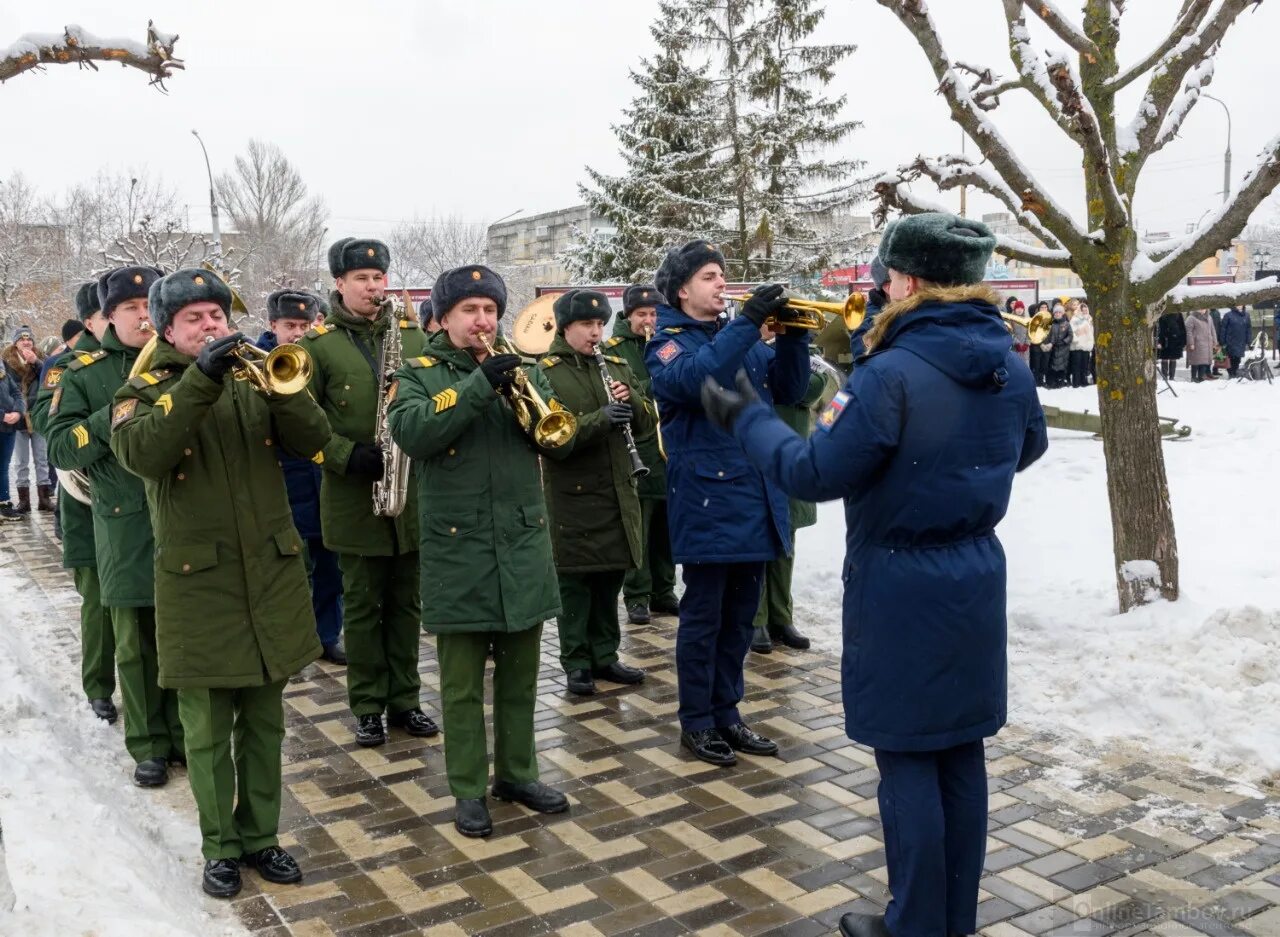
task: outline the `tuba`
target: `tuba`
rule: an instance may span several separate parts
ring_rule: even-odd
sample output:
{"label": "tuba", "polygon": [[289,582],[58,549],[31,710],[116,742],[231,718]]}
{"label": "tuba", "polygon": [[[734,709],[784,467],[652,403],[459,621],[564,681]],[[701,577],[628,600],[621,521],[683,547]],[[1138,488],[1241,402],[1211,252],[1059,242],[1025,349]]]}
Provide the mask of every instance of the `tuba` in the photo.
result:
{"label": "tuba", "polygon": [[1052,323],[1052,314],[1043,311],[1029,317],[1019,316],[1012,313],[1004,312],[1000,314],[1011,334],[1015,325],[1022,325],[1028,333],[1028,342],[1032,345],[1038,345],[1047,341]]}
{"label": "tuba", "polygon": [[[410,471],[410,459],[392,438],[388,420],[388,410],[394,398],[391,389],[393,377],[402,365],[402,340],[399,325],[389,299],[384,299],[381,304],[387,313],[388,321],[375,375],[379,383],[378,402],[375,417],[375,442],[383,453],[383,474],[373,485],[373,513],[378,516],[395,518],[401,514],[406,506]],[[406,316],[413,305],[406,290],[404,297]]]}

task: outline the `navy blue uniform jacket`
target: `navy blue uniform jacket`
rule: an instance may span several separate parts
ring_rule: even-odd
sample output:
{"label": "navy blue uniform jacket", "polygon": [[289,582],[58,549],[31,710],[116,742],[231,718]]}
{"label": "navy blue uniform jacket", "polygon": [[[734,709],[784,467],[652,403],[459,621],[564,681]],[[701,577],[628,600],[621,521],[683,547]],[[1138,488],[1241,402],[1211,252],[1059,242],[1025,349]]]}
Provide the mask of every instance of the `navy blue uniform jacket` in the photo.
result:
{"label": "navy blue uniform jacket", "polygon": [[861,743],[891,752],[939,750],[995,734],[1006,720],[1006,563],[994,529],[1007,510],[1014,474],[1039,458],[1048,447],[1044,419],[1031,372],[1011,350],[1011,338],[998,316],[994,293],[978,285],[920,293],[881,313],[893,317],[878,348],[857,363],[844,387],[820,417],[813,437],[806,441],[790,431],[765,404],[753,404],[738,418],[734,433],[754,464],[791,496],[816,501],[845,498],[847,534],[844,567],[842,684],[848,736]]}
{"label": "navy blue uniform jacket", "polygon": [[762,400],[769,405],[799,403],[809,383],[808,333],[779,335],[773,349],[762,343],[758,327],[742,316],[721,327],[719,321],[701,322],[668,305],[658,305],[658,335],[646,346],[646,362],[660,415],[662,436],[667,456],[668,511],[674,560],[678,563],[764,562],[790,552],[790,525],[787,496],[744,457],[733,436],[712,425],[703,413],[700,390],[707,375],[731,387],[738,369],[745,369]]}
{"label": "navy blue uniform jacket", "polygon": [[[316,462],[287,455],[278,449],[277,454],[283,471],[288,499],[295,524],[300,536],[306,539],[320,539],[322,535],[319,508],[320,487],[322,478],[322,469]],[[269,330],[262,333],[255,343],[262,350],[271,352],[278,344],[275,334]]]}

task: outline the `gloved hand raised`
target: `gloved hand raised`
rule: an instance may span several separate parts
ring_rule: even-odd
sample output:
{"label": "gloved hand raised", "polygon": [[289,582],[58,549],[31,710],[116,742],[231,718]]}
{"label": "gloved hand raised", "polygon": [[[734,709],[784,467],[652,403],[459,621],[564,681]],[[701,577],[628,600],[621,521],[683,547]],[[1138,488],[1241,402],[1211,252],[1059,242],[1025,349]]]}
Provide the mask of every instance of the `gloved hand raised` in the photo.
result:
{"label": "gloved hand raised", "polygon": [[520,357],[513,354],[500,354],[487,357],[478,367],[495,390],[500,390],[505,387],[511,385],[514,379],[514,370],[520,363]]}
{"label": "gloved hand raised", "polygon": [[633,411],[630,403],[618,402],[614,402],[603,406],[602,411],[611,426],[621,426],[630,423],[633,415]]}
{"label": "gloved hand raised", "polygon": [[768,284],[755,291],[742,307],[741,314],[752,322],[758,329],[769,318],[778,314],[786,305],[785,287],[781,284]]}
{"label": "gloved hand raised", "polygon": [[233,353],[235,346],[245,338],[239,331],[207,343],[201,350],[196,359],[196,368],[213,382],[221,383],[224,377],[236,364],[237,360]]}
{"label": "gloved hand raised", "polygon": [[735,378],[735,391],[719,386],[710,375],[705,379],[701,393],[701,398],[704,410],[712,424],[727,432],[731,432],[734,423],[743,410],[760,400],[745,371],[740,369]]}
{"label": "gloved hand raised", "polygon": [[383,454],[381,448],[375,444],[355,443],[347,461],[347,474],[374,477],[381,477],[383,470]]}

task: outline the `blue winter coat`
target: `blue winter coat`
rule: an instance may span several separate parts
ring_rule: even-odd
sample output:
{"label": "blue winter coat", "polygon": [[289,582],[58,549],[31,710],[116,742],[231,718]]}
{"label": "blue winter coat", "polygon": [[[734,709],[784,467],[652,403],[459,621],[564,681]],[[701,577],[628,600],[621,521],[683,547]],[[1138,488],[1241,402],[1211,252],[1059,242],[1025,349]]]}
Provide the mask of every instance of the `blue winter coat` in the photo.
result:
{"label": "blue winter coat", "polygon": [[1234,358],[1242,358],[1248,346],[1251,336],[1251,323],[1249,315],[1241,309],[1233,308],[1222,318],[1221,339],[1220,343],[1224,348],[1227,355]]}
{"label": "blue winter coat", "polygon": [[[316,462],[287,455],[277,448],[277,454],[284,476],[288,499],[295,524],[300,536],[306,539],[320,539],[322,535],[319,508],[320,489],[323,469]],[[275,334],[269,330],[263,332],[255,343],[261,349],[268,352],[274,349],[278,343]]]}
{"label": "blue winter coat", "polygon": [[865,354],[864,337],[874,323],[875,318],[881,310],[883,305],[884,293],[879,289],[874,289],[868,292],[863,321],[850,333],[850,344],[854,363]]}
{"label": "blue winter coat", "polygon": [[1006,564],[994,529],[1006,513],[1014,474],[1039,458],[1047,447],[1045,423],[1030,370],[1011,349],[1011,338],[998,316],[994,293],[982,287],[959,287],[922,294],[882,313],[895,316],[878,348],[857,363],[844,387],[820,417],[812,439],[796,437],[765,405],[753,404],[739,418],[734,432],[751,461],[792,497],[820,501],[845,498],[847,534],[844,579],[842,680],[847,734],[857,742],[889,751],[934,751],[993,735],[1006,720]]}
{"label": "blue winter coat", "polygon": [[[10,412],[25,412],[25,403],[22,396],[21,389],[14,375],[10,373],[7,367],[0,360],[0,416]],[[20,419],[17,423],[7,424],[0,420],[0,432],[12,433],[25,425]]]}
{"label": "blue winter coat", "polygon": [[668,305],[658,305],[658,334],[646,346],[645,358],[661,420],[661,430],[667,457],[668,514],[674,560],[678,563],[721,563],[769,561],[790,552],[790,525],[787,496],[758,472],[743,456],[733,437],[709,423],[701,404],[701,389],[707,375],[730,387],[739,369],[746,369],[757,392],[768,405],[800,402],[809,380],[808,333],[779,335],[775,350],[762,343],[758,327],[742,316],[721,327],[719,321],[701,322]]}

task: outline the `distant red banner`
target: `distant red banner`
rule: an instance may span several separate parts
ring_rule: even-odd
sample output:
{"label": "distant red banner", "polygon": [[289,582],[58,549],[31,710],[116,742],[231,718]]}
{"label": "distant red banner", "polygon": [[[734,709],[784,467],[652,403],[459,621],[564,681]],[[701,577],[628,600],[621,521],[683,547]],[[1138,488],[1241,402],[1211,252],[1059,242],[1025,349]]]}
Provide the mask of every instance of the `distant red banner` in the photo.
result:
{"label": "distant red banner", "polygon": [[861,264],[855,266],[832,269],[823,273],[820,279],[821,285],[825,287],[837,287],[851,284],[870,278],[870,264]]}

